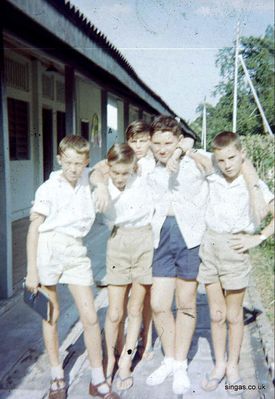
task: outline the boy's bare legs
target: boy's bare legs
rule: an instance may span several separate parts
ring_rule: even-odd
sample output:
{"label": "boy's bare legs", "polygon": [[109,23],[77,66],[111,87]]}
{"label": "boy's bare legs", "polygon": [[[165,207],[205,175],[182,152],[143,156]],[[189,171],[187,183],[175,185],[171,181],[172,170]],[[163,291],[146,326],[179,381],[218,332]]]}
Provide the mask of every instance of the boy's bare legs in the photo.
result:
{"label": "boy's bare legs", "polygon": [[243,331],[244,327],[243,320],[243,302],[245,293],[245,289],[240,290],[228,291],[227,290],[225,299],[226,303],[229,339],[228,359],[226,369],[226,375],[228,380],[232,385],[240,379],[238,366],[241,347],[243,336]]}
{"label": "boy's bare legs", "polygon": [[101,335],[96,310],[94,304],[93,294],[90,286],[75,285],[71,284],[68,287],[74,299],[83,327],[84,342],[86,347],[91,368],[91,380],[93,385],[98,385],[98,391],[102,394],[107,394],[110,390],[109,386],[105,382],[105,378],[102,363],[102,354]]}
{"label": "boy's bare legs", "polygon": [[91,287],[87,286],[77,285],[73,285],[69,285],[69,289],[74,299],[77,308],[79,312],[80,317],[83,327],[84,340],[87,350],[90,364],[92,368],[102,367],[102,353],[101,336],[96,310],[94,305],[94,301],[92,292]]}
{"label": "boy's bare legs", "polygon": [[124,301],[128,286],[127,285],[123,286],[108,285],[108,294],[109,304],[106,317],[105,324],[105,334],[107,353],[107,365],[106,374],[110,383],[111,377],[113,373],[115,362],[115,348],[118,336],[119,326],[121,322],[123,317],[124,307]]}
{"label": "boy's bare legs", "polygon": [[148,385],[152,386],[160,384],[173,372],[174,358],[175,332],[175,320],[171,308],[173,300],[176,283],[176,278],[160,277],[155,277],[153,280],[153,284],[151,292],[151,303],[153,318],[163,349],[165,356],[163,361],[157,369],[147,377],[146,382]]}
{"label": "boy's bare legs", "polygon": [[151,292],[151,304],[153,315],[154,322],[159,336],[161,341],[164,352],[166,357],[174,358],[175,329],[175,322],[173,314],[171,309],[174,295],[176,280],[175,278],[161,277],[154,277],[153,280],[153,284]]}
{"label": "boy's bare legs", "polygon": [[57,293],[56,289],[56,285],[52,286],[42,286],[43,291],[47,293],[52,304],[51,311],[51,321],[49,322],[43,320],[42,324],[44,341],[46,349],[48,354],[51,367],[56,367],[60,364],[59,355],[59,347],[58,336],[57,323],[59,316],[59,306]]}
{"label": "boy's bare legs", "polygon": [[153,355],[152,348],[152,320],[151,299],[151,284],[150,286],[146,286],[146,292],[144,300],[144,304],[142,316],[143,324],[142,339],[143,351],[142,355],[142,359],[150,360],[151,359]]}
{"label": "boy's bare legs", "polygon": [[226,369],[225,350],[226,352],[226,304],[225,299],[224,292],[219,282],[215,283],[206,285],[206,289],[208,300],[211,322],[211,333],[212,341],[215,357],[215,366],[209,375],[208,380],[203,381],[202,386],[207,390],[211,390],[217,388],[217,382],[224,376]]}
{"label": "boy's bare legs", "polygon": [[125,342],[125,323],[127,316],[127,308],[128,302],[129,292],[131,288],[131,285],[127,285],[127,290],[125,294],[124,301],[123,316],[119,326],[118,334],[116,347],[117,351],[117,355],[121,356]]}
{"label": "boy's bare legs", "polygon": [[176,281],[176,292],[177,314],[176,320],[175,349],[175,359],[179,361],[186,360],[191,343],[195,328],[196,324],[196,303],[197,289],[198,283],[195,281],[188,281],[183,279],[177,278]]}
{"label": "boy's bare legs", "polygon": [[136,345],[141,327],[143,306],[146,289],[144,285],[134,282],[132,285],[130,296],[127,309],[128,319],[127,333],[125,345],[123,351],[119,360],[119,379],[117,385],[118,389],[123,389],[121,390],[129,389],[133,382],[130,371],[132,358]]}
{"label": "boy's bare legs", "polygon": [[59,316],[59,306],[56,285],[52,286],[42,286],[43,291],[47,293],[51,302],[51,320],[52,321],[48,322],[43,319],[42,324],[44,343],[48,354],[51,368],[51,378],[52,378],[50,390],[56,391],[61,389],[65,387],[64,375],[64,371],[60,363],[59,352],[59,345],[57,325],[58,320]]}

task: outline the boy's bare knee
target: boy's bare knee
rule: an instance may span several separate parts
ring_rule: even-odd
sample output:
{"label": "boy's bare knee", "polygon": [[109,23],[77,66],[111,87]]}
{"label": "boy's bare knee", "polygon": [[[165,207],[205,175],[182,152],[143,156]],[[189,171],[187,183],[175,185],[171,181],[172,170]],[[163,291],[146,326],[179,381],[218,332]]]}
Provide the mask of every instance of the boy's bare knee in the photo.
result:
{"label": "boy's bare knee", "polygon": [[92,312],[92,313],[85,315],[81,317],[81,321],[83,326],[83,329],[86,330],[97,325],[98,321],[97,315],[96,312]]}
{"label": "boy's bare knee", "polygon": [[243,312],[241,311],[237,312],[233,311],[229,311],[226,318],[228,322],[228,323],[233,324],[239,324],[243,319]]}
{"label": "boy's bare knee", "polygon": [[211,322],[214,323],[222,324],[225,323],[226,319],[226,315],[225,312],[219,309],[214,310],[216,311],[210,311],[210,314]]}
{"label": "boy's bare knee", "polygon": [[108,311],[107,315],[109,319],[112,323],[120,323],[122,319],[124,313],[117,309],[108,309]]}
{"label": "boy's bare knee", "polygon": [[127,308],[128,314],[128,316],[133,317],[137,317],[141,316],[143,308],[144,307],[140,304],[133,304],[129,303]]}

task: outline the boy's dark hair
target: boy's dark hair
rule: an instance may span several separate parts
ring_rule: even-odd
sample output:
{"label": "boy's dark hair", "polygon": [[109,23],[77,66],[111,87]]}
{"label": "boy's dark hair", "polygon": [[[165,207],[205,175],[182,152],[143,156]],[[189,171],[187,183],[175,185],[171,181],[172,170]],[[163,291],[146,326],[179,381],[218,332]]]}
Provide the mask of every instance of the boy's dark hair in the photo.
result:
{"label": "boy's dark hair", "polygon": [[119,163],[130,164],[137,161],[135,153],[132,149],[128,144],[114,144],[109,150],[107,154],[107,159],[108,163],[113,163],[111,162]]}
{"label": "boy's dark hair", "polygon": [[237,134],[230,131],[223,131],[215,136],[212,142],[212,151],[219,150],[220,150],[232,144],[234,144],[236,148],[239,152],[242,148],[242,146],[239,137]]}
{"label": "boy's dark hair", "polygon": [[140,120],[136,120],[129,124],[127,128],[125,134],[127,142],[130,138],[132,138],[138,134],[150,134],[150,125],[144,121]]}
{"label": "boy's dark hair", "polygon": [[75,150],[78,154],[82,154],[86,155],[87,158],[89,158],[89,154],[90,148],[89,142],[84,138],[82,136],[74,135],[66,135],[60,142],[58,148],[58,153],[60,156],[69,148]]}
{"label": "boy's dark hair", "polygon": [[150,133],[151,137],[158,131],[164,132],[165,131],[170,131],[174,136],[179,137],[184,134],[183,133],[182,128],[175,118],[169,116],[163,115],[159,115],[161,116],[156,117],[152,123],[151,126]]}

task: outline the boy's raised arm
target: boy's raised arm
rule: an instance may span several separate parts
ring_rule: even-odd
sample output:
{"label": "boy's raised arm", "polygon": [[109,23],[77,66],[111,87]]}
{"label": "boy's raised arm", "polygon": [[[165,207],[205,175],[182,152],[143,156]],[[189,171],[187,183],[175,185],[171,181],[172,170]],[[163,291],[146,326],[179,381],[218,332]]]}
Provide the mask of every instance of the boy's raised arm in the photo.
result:
{"label": "boy's raised arm", "polygon": [[268,206],[264,199],[262,192],[259,186],[259,177],[255,168],[250,160],[246,158],[243,163],[241,168],[241,172],[244,178],[249,192],[250,198],[250,204],[252,215],[255,221],[255,224],[258,226],[263,218],[265,217],[268,211]]}
{"label": "boy's raised arm", "polygon": [[37,267],[37,251],[39,231],[38,232],[39,226],[45,221],[45,216],[34,212],[30,216],[30,223],[27,236],[27,274],[25,283],[27,288],[28,289],[36,294],[39,284],[39,279]]}
{"label": "boy's raised arm", "polygon": [[168,161],[165,167],[169,170],[168,171],[173,173],[177,171],[179,166],[179,162],[182,156],[182,155],[186,154],[187,151],[193,148],[194,143],[194,139],[189,137],[185,137],[180,140],[173,154]]}

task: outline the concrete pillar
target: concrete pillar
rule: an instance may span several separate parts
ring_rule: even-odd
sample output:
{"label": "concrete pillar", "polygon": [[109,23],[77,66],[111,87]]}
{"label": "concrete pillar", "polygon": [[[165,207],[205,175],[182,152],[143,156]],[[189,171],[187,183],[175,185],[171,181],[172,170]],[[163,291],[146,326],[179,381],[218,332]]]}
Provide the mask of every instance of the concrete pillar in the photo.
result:
{"label": "concrete pillar", "polygon": [[141,120],[143,119],[143,111],[140,107],[138,110],[138,119]]}
{"label": "concrete pillar", "polygon": [[33,140],[33,151],[34,173],[34,184],[36,189],[42,182],[43,180],[43,165],[42,161],[43,157],[42,127],[42,81],[40,71],[40,62],[37,60],[33,60],[32,63],[32,116],[33,130],[32,134]]}
{"label": "concrete pillar", "polygon": [[11,218],[10,179],[9,140],[7,107],[6,94],[6,90],[4,78],[4,54],[3,29],[2,20],[0,20],[0,194],[1,192],[0,199],[0,298],[7,298],[11,296],[13,292],[12,269],[12,241]]}
{"label": "concrete pillar", "polygon": [[101,125],[102,145],[102,158],[106,158],[107,146],[107,108],[108,94],[106,90],[102,89],[101,90]]}
{"label": "concrete pillar", "polygon": [[71,67],[67,65],[65,67],[65,101],[66,123],[66,133],[67,135],[76,134],[76,109],[75,102],[76,104],[75,93],[75,73],[74,68]]}

